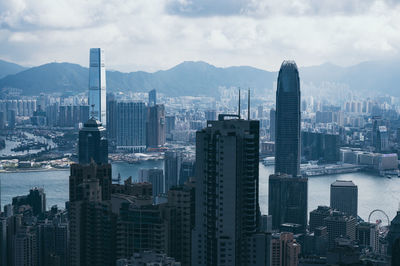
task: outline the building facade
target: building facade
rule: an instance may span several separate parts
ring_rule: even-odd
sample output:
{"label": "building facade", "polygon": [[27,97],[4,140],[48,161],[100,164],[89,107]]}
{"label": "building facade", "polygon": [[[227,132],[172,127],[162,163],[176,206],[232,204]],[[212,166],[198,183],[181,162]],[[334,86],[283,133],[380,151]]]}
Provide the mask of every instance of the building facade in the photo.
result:
{"label": "building facade", "polygon": [[91,48],[90,51],[89,76],[89,96],[88,98],[89,106],[91,106],[91,116],[93,115],[96,119],[103,123],[103,125],[106,125],[106,81],[105,58],[105,54],[103,49],[97,48]]}

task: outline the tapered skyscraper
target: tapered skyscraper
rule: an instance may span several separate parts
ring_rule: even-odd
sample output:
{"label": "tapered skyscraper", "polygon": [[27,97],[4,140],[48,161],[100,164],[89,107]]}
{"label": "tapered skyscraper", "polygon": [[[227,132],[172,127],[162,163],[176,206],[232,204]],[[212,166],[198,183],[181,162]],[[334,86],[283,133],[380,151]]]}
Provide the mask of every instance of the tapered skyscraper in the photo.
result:
{"label": "tapered skyscraper", "polygon": [[281,66],[279,73],[276,96],[276,105],[275,148],[275,173],[282,173],[294,176],[300,175],[300,92],[300,87],[299,74],[296,63],[293,61],[284,61]]}
{"label": "tapered skyscraper", "polygon": [[104,50],[99,48],[90,48],[90,58],[89,81],[89,96],[88,98],[89,104],[92,108],[90,117],[92,116],[96,119],[100,121],[105,127],[106,123],[106,78],[105,61]]}

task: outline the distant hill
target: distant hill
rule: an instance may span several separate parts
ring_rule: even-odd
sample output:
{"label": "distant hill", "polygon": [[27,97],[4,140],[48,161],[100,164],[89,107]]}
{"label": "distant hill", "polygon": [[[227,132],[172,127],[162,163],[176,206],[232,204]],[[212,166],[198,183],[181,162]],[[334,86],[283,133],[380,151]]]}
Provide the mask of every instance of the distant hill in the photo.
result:
{"label": "distant hill", "polygon": [[[141,71],[128,73],[124,73],[116,71],[107,71],[107,91],[148,91],[155,88],[160,92],[173,96],[184,95],[191,96],[202,95],[217,96],[219,86],[229,87],[233,86],[258,90],[271,90],[277,77],[277,72],[271,72],[247,66],[242,66],[222,68],[214,66],[204,62],[193,62],[189,61],[180,64],[170,69],[151,73]],[[350,67],[340,67],[329,63],[317,66],[300,68],[300,77],[302,81],[312,83],[317,86],[324,82],[331,82],[345,84],[352,90],[370,92],[377,91],[400,97],[400,61],[373,61],[361,63]],[[88,69],[77,64],[65,63],[52,63],[30,68],[0,79],[0,88],[20,88],[25,95],[38,95],[42,92],[48,93],[69,91],[74,92],[85,92],[88,88]],[[0,64],[0,74],[4,71]]]}
{"label": "distant hill", "polygon": [[0,60],[0,79],[8,75],[16,74],[17,73],[22,71],[26,69],[26,68],[17,64],[12,63],[2,60]]}

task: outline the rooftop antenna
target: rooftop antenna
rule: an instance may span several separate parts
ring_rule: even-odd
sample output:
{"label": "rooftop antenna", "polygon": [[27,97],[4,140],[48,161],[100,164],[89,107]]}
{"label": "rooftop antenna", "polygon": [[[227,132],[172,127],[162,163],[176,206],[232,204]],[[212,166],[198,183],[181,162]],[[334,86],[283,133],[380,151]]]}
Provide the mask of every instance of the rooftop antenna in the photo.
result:
{"label": "rooftop antenna", "polygon": [[250,120],[250,89],[248,89],[248,120]]}
{"label": "rooftop antenna", "polygon": [[241,99],[240,89],[239,87],[239,94],[238,109],[238,116],[240,120],[240,113],[241,109],[240,111],[241,100],[240,97]]}

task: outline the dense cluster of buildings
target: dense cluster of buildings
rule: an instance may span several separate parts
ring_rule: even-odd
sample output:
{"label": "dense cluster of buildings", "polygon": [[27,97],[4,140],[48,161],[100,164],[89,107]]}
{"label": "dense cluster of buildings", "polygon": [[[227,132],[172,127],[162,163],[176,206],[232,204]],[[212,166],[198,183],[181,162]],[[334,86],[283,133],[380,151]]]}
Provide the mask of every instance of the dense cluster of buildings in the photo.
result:
{"label": "dense cluster of buildings", "polygon": [[[41,104],[31,110],[31,121],[40,126],[79,127],[78,161],[70,166],[69,197],[65,210],[60,210],[55,206],[47,210],[44,189],[34,188],[26,195],[13,198],[12,204],[5,205],[0,217],[0,266],[39,265],[116,265],[120,266],[141,265],[280,265],[388,265],[400,262],[400,210],[386,231],[377,224],[363,221],[358,215],[358,187],[351,181],[339,180],[331,184],[329,206],[320,206],[308,214],[308,178],[301,175],[301,161],[317,161],[321,163],[342,162],[380,171],[399,169],[396,148],[387,120],[378,115],[371,118],[371,127],[359,133],[352,126],[354,116],[358,119],[379,109],[372,101],[344,103],[344,112],[334,106],[316,107],[314,117],[302,117],[302,113],[315,106],[306,101],[301,102],[299,72],[294,61],[284,61],[279,72],[276,95],[276,105],[267,112],[261,107],[257,108],[258,120],[254,120],[249,101],[247,110],[240,110],[240,101],[237,113],[219,113],[214,109],[188,111],[184,114],[167,114],[164,104],[158,104],[155,90],[150,91],[147,101],[122,99],[106,93],[104,51],[96,48],[90,51],[90,76],[88,101],[72,101],[70,105],[59,105],[40,98]],[[195,157],[181,149],[170,149],[164,152],[164,169],[140,169],[138,179],[128,178],[116,184],[108,158],[109,150],[125,152],[142,152],[148,150],[164,150],[166,140],[185,143],[195,141]],[[268,214],[261,214],[259,203],[259,164],[262,154],[274,154],[275,172],[269,177]],[[25,108],[15,110],[13,101],[0,102],[0,116],[14,109],[14,116],[24,116]],[[10,127],[10,119],[2,117],[3,125]]]}

